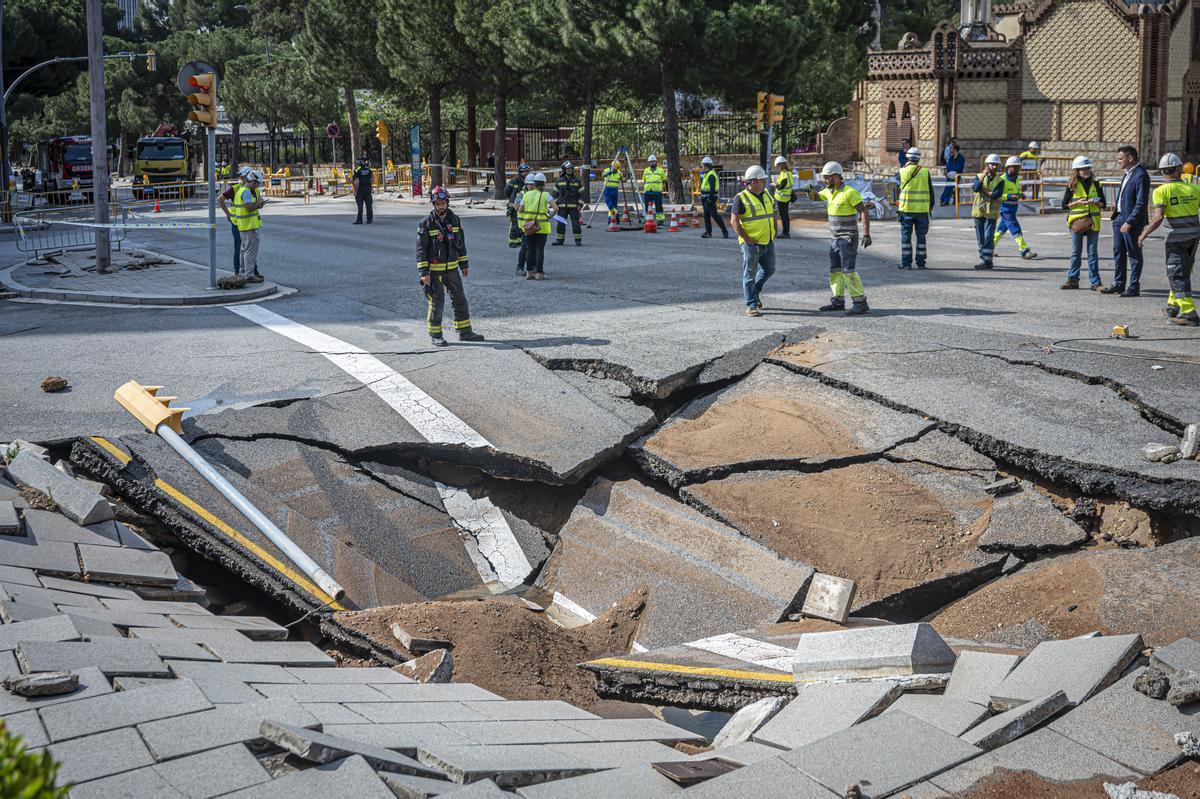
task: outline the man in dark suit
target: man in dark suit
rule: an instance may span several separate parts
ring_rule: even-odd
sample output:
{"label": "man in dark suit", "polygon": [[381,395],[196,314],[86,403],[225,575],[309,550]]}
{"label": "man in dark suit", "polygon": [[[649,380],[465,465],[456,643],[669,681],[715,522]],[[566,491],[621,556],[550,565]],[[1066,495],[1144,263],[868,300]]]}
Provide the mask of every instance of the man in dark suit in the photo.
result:
{"label": "man in dark suit", "polygon": [[[1118,149],[1117,159],[1124,173],[1112,215],[1113,235],[1114,275],[1113,283],[1101,291],[1106,294],[1118,294],[1123,297],[1138,297],[1140,292],[1140,279],[1143,262],[1142,249],[1138,243],[1139,236],[1148,223],[1148,207],[1150,196],[1150,177],[1139,161],[1138,153],[1135,147],[1127,145]],[[1128,281],[1126,270],[1128,264]]]}

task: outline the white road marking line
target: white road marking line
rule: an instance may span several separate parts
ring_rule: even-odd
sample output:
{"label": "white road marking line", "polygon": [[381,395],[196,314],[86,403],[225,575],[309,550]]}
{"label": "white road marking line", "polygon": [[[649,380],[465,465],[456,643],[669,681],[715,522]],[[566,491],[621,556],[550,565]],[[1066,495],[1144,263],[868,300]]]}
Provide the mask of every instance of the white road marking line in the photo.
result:
{"label": "white road marking line", "polygon": [[687,643],[683,645],[783,672],[791,672],[794,653],[791,649],[733,633],[729,633]]}
{"label": "white road marking line", "polygon": [[[492,444],[440,403],[393,369],[358,347],[288,319],[258,305],[228,306],[234,313],[315,351],[362,383],[402,416],[419,434],[431,443],[491,448]],[[460,537],[484,582],[496,581],[508,587],[520,585],[533,569],[501,511],[487,498],[474,499],[465,491],[435,481],[446,511],[462,531]]]}

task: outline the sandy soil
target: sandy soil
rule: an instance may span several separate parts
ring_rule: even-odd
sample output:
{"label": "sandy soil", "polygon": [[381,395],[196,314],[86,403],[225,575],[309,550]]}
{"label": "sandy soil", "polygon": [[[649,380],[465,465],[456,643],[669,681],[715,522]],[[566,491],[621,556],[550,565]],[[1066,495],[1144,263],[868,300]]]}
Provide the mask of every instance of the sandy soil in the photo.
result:
{"label": "sandy soil", "polygon": [[[1122,784],[1110,778],[1068,783],[1057,783],[1049,782],[1029,772],[1002,772],[994,778],[976,787],[962,799],[1087,799],[1108,797],[1103,788],[1104,782]],[[1171,769],[1138,782],[1138,789],[1176,795],[1181,799],[1200,799],[1200,765],[1192,761],[1186,761]]]}
{"label": "sandy soil", "polygon": [[807,367],[815,366],[836,356],[839,351],[854,347],[857,338],[849,334],[833,332],[835,333],[822,333],[804,341],[785,344],[771,353],[773,357]]}
{"label": "sandy soil", "polygon": [[391,632],[391,624],[398,623],[415,635],[449,640],[453,645],[455,682],[470,682],[510,699],[561,699],[583,708],[594,708],[601,702],[594,692],[592,676],[576,664],[601,657],[628,653],[637,631],[646,596],[640,591],[627,597],[589,625],[565,630],[513,597],[503,597],[479,601],[434,602],[409,604],[338,613],[339,620],[369,635],[399,647]]}

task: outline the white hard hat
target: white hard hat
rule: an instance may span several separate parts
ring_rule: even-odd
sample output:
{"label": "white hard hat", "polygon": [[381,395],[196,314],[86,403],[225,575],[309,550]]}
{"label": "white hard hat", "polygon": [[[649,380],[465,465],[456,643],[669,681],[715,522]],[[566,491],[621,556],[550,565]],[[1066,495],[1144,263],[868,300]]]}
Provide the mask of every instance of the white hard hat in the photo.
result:
{"label": "white hard hat", "polygon": [[1032,150],[1036,150],[1040,149],[1040,144],[1036,141],[1031,141],[1028,145],[1028,149]]}
{"label": "white hard hat", "polygon": [[1092,160],[1086,156],[1078,156],[1073,159],[1071,168],[1075,170],[1087,168],[1091,168],[1093,164]]}
{"label": "white hard hat", "polygon": [[998,154],[993,153],[988,155],[985,160],[985,164],[990,164],[1001,165],[1002,161]]}
{"label": "white hard hat", "polygon": [[647,157],[647,162],[656,162],[657,160],[657,156],[652,154]]}
{"label": "white hard hat", "polygon": [[525,184],[530,184],[535,183],[536,179],[536,173],[530,173],[525,176],[524,181]]}
{"label": "white hard hat", "polygon": [[920,150],[916,147],[910,147],[906,152],[906,157],[910,160],[918,160],[921,158],[921,154]]}
{"label": "white hard hat", "polygon": [[254,171],[252,167],[248,166],[242,166],[238,171],[238,175],[243,178],[247,177],[250,173]]}
{"label": "white hard hat", "polygon": [[1177,154],[1168,152],[1164,154],[1160,159],[1158,165],[1159,169],[1172,169],[1180,167],[1183,165],[1182,159]]}
{"label": "white hard hat", "polygon": [[247,175],[248,179],[260,183],[264,181],[264,176],[262,172],[257,170],[250,170],[249,174]]}
{"label": "white hard hat", "polygon": [[713,165],[713,160],[710,156],[706,156],[702,158],[701,163],[703,165]]}
{"label": "white hard hat", "polygon": [[749,167],[746,171],[743,180],[766,179],[767,176],[765,170],[759,165],[756,164]]}
{"label": "white hard hat", "polygon": [[534,182],[539,182],[546,183],[546,177],[543,173],[539,172],[533,175]]}
{"label": "white hard hat", "polygon": [[774,160],[774,165],[787,164],[787,158],[782,155],[778,155]]}
{"label": "white hard hat", "polygon": [[1018,156],[1010,156],[1005,162],[1005,167],[1020,166],[1022,162]]}
{"label": "white hard hat", "polygon": [[828,161],[823,167],[820,173],[821,176],[839,175],[840,176],[845,174],[842,166],[839,162],[833,161]]}

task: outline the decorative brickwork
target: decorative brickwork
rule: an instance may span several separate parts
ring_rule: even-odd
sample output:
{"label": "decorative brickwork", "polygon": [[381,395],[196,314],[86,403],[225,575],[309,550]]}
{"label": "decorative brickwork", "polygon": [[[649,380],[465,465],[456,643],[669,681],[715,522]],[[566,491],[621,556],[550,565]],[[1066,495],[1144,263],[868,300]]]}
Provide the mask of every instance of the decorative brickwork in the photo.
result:
{"label": "decorative brickwork", "polygon": [[[1029,30],[1025,38],[1026,66],[1023,96],[1025,100],[1049,99],[1056,100],[1137,100],[1139,61],[1138,36],[1110,3],[1099,0],[1059,0],[1042,16],[1037,27]],[[1099,52],[1104,58],[1096,59]]]}
{"label": "decorative brickwork", "polygon": [[967,140],[980,139],[999,139],[1004,137],[1006,129],[1007,104],[1002,102],[992,103],[959,103],[958,108],[958,121],[957,134],[959,139]]}
{"label": "decorative brickwork", "polygon": [[1047,102],[1024,102],[1021,107],[1022,119],[1022,126],[1021,135],[1013,138],[1022,138],[1032,140],[1050,140],[1054,137],[1053,114],[1053,106]]}
{"label": "decorative brickwork", "polygon": [[988,101],[1007,101],[1007,82],[999,79],[993,80],[960,80],[957,84],[957,95],[959,102]]}
{"label": "decorative brickwork", "polygon": [[1096,104],[1086,103],[1064,103],[1061,107],[1061,125],[1058,138],[1065,141],[1079,142],[1100,140],[1098,114],[1099,108]]}
{"label": "decorative brickwork", "polygon": [[931,102],[922,102],[919,106],[918,119],[919,131],[918,136],[921,140],[930,141],[935,140],[937,136],[937,107],[935,103]]}

